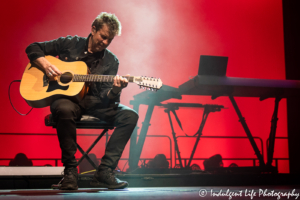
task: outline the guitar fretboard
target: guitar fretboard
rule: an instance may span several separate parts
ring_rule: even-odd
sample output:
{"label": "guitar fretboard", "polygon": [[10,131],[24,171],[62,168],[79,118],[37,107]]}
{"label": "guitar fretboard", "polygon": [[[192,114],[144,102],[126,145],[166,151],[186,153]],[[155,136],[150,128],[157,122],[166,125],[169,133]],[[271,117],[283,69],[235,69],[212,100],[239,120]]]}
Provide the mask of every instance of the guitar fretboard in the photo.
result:
{"label": "guitar fretboard", "polygon": [[[113,75],[97,75],[93,74],[85,75],[81,75],[75,74],[73,80],[73,82],[113,82],[113,80],[115,76]],[[129,83],[134,81],[134,76],[122,76],[122,77],[127,79]]]}

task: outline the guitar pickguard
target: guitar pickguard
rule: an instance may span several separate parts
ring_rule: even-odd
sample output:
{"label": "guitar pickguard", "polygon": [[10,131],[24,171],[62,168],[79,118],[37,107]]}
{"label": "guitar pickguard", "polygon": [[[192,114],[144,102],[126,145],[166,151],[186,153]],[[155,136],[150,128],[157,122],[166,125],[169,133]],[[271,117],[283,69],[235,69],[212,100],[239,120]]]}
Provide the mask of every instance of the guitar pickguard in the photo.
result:
{"label": "guitar pickguard", "polygon": [[47,91],[45,92],[51,92],[58,89],[62,90],[66,90],[64,91],[68,90],[69,86],[63,86],[59,85],[57,81],[49,81],[49,85]]}

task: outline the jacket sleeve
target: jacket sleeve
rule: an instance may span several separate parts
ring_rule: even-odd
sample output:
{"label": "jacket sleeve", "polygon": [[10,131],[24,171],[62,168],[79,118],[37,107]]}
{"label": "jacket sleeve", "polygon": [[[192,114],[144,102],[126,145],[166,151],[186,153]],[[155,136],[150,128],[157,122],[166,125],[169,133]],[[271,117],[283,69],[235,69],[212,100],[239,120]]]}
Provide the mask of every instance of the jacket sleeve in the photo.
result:
{"label": "jacket sleeve", "polygon": [[49,41],[41,42],[36,42],[31,44],[27,47],[25,51],[28,57],[31,62],[35,60],[40,57],[44,57],[45,55],[49,55],[56,56],[60,54],[60,53],[65,47],[69,42],[71,40],[71,36],[66,36],[68,37],[61,37],[57,39]]}

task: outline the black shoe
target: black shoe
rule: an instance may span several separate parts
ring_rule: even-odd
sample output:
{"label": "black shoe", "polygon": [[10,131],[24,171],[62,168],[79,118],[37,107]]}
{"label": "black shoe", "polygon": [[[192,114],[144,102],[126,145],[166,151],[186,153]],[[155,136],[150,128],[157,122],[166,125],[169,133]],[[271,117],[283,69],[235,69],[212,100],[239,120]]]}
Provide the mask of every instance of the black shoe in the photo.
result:
{"label": "black shoe", "polygon": [[122,189],[128,186],[128,184],[126,181],[122,181],[115,177],[115,176],[111,168],[106,168],[104,169],[98,169],[95,173],[92,181],[90,182],[91,186],[95,187],[99,187],[111,189]]}
{"label": "black shoe", "polygon": [[62,183],[60,187],[58,188],[61,190],[77,190],[78,188],[77,179],[78,181],[78,171],[76,167],[69,167],[64,169],[64,175]]}

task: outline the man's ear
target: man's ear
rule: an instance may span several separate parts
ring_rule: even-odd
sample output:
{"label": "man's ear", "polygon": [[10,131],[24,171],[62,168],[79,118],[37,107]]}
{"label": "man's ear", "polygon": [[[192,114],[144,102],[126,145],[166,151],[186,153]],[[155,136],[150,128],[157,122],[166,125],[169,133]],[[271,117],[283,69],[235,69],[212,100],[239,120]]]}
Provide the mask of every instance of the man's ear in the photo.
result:
{"label": "man's ear", "polygon": [[91,32],[93,36],[96,32],[96,27],[94,26],[92,26],[91,31]]}

